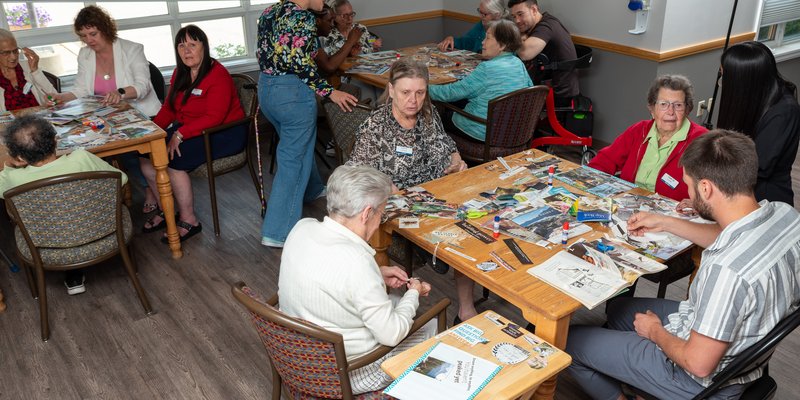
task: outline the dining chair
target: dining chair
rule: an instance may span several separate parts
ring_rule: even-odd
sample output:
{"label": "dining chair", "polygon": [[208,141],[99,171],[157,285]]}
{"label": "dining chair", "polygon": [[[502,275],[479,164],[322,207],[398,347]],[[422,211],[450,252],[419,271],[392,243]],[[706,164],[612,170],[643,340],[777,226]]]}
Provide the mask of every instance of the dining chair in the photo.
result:
{"label": "dining chair", "polygon": [[61,79],[57,76],[49,72],[43,70],[42,72],[44,75],[53,86],[56,90],[56,92],[61,93]]}
{"label": "dining chair", "polygon": [[151,62],[149,62],[149,67],[150,79],[154,90],[159,101],[163,104],[166,94],[165,80],[160,70]]}
{"label": "dining chair", "polygon": [[[342,335],[325,329],[307,321],[289,316],[278,309],[278,295],[274,295],[267,301],[243,282],[238,282],[232,288],[233,296],[249,311],[252,322],[258,333],[270,359],[273,380],[272,400],[281,400],[282,389],[285,388],[293,399],[393,399],[379,391],[353,395],[349,378],[349,372],[372,363],[389,353],[394,348],[386,346],[380,346],[368,353],[357,358],[348,360],[344,348],[344,343]],[[450,303],[449,299],[443,299],[414,321],[409,334],[415,332],[434,317],[438,317],[438,332],[446,330],[446,308]]]}
{"label": "dining chair", "polygon": [[[260,198],[263,190],[256,175],[253,159],[254,155],[253,147],[255,138],[255,120],[258,103],[256,82],[250,76],[242,74],[231,74],[232,78],[236,87],[240,103],[245,113],[244,118],[214,127],[206,129],[201,132],[204,141],[206,160],[213,160],[203,164],[190,173],[191,176],[207,178],[209,187],[215,236],[219,236],[220,232],[215,181],[216,177],[239,169],[247,166],[256,191]],[[247,143],[241,152],[230,156],[214,159],[212,156],[211,137],[215,134],[237,126],[247,126]]]}
{"label": "dining chair", "polygon": [[47,300],[44,271],[63,271],[86,267],[109,259],[119,254],[131,282],[146,313],[151,315],[152,309],[138,278],[137,271],[129,246],[133,235],[131,218],[128,209],[122,205],[121,184],[121,173],[116,171],[99,171],[68,174],[42,179],[5,191],[6,207],[13,224],[17,256],[25,266],[27,279],[33,296],[39,298],[41,331],[42,340],[47,341],[50,335]]}
{"label": "dining chair", "polygon": [[354,146],[360,125],[369,118],[373,110],[370,106],[359,103],[354,106],[350,112],[342,111],[339,106],[330,101],[325,101],[323,104],[328,124],[331,130],[338,164],[343,165],[349,158]]}

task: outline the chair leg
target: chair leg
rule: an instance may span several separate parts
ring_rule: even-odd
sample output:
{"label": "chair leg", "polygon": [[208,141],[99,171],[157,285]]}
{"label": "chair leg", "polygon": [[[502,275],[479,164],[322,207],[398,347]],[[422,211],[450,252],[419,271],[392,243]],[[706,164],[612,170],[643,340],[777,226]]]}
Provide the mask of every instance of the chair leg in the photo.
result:
{"label": "chair leg", "polygon": [[23,264],[24,269],[25,267],[26,276],[31,293],[33,298],[38,298],[38,293],[36,283],[34,280],[33,274],[31,270],[32,267],[24,263]]}
{"label": "chair leg", "polygon": [[47,298],[44,277],[44,271],[41,266],[37,266],[37,272],[36,270],[38,292],[40,311],[41,339],[46,342],[49,339],[50,331],[48,319]]}
{"label": "chair leg", "polygon": [[272,382],[272,400],[281,400],[282,384],[282,379],[278,373],[278,372],[272,363],[274,362],[270,359],[272,374],[273,379]]}
{"label": "chair leg", "polygon": [[216,194],[215,187],[215,178],[213,173],[209,173],[208,178],[211,205],[212,211],[212,215],[215,235],[218,237],[220,236],[220,231],[218,214]]}
{"label": "chair leg", "polygon": [[147,315],[152,314],[152,309],[142,286],[141,285],[136,272],[137,268],[133,264],[130,254],[128,252],[128,248],[124,243],[120,243],[119,249],[126,271],[128,274],[132,284]]}
{"label": "chair leg", "polygon": [[668,281],[670,280],[663,279],[659,284],[657,295],[657,298],[664,299],[665,297],[667,287],[671,282]]}

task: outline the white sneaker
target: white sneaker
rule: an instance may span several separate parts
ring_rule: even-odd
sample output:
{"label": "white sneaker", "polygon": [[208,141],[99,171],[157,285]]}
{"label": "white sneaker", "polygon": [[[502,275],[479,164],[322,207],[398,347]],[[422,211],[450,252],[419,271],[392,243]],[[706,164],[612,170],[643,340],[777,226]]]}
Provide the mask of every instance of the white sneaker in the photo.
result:
{"label": "white sneaker", "polygon": [[284,242],[271,239],[265,236],[263,238],[262,236],[261,244],[264,246],[274,248],[283,248],[284,244]]}
{"label": "white sneaker", "polygon": [[86,291],[85,286],[85,276],[82,274],[80,274],[80,279],[73,275],[68,276],[65,280],[64,283],[67,288],[68,295],[75,295],[83,293]]}

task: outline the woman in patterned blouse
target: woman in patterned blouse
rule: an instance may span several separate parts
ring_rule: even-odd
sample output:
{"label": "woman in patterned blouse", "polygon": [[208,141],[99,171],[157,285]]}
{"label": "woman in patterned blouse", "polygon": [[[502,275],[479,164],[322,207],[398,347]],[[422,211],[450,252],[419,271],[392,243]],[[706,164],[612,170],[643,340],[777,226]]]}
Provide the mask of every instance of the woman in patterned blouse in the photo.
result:
{"label": "woman in patterned blouse", "polygon": [[445,133],[440,119],[427,93],[429,77],[427,68],[424,64],[406,58],[396,61],[391,67],[386,91],[381,100],[386,103],[377,108],[361,126],[348,165],[369,165],[390,176],[395,186],[401,189],[417,185],[467,168],[458,151],[453,140]]}
{"label": "woman in patterned blouse", "polygon": [[359,41],[359,46],[354,47],[349,55],[354,56],[361,54],[370,53],[380,50],[382,43],[381,39],[375,35],[368,32],[367,28],[361,24],[354,23],[354,19],[356,15],[349,0],[334,0],[332,7],[335,13],[335,23],[334,27],[325,40],[325,51],[329,54],[334,54],[344,45],[348,38],[354,30],[362,31]]}
{"label": "woman in patterned blouse", "polygon": [[301,217],[303,204],[325,195],[325,188],[314,161],[314,147],[316,139],[317,104],[314,94],[329,98],[347,112],[358,101],[354,96],[334,89],[319,73],[314,57],[318,49],[316,35],[315,11],[320,12],[323,7],[323,0],[283,0],[266,9],[258,21],[258,46],[256,53],[261,71],[258,87],[258,93],[261,110],[275,128],[280,139],[277,149],[277,172],[274,179],[266,217],[262,226],[262,244],[269,247],[282,247],[289,232]]}
{"label": "woman in patterned blouse", "polygon": [[[16,40],[12,33],[4,29],[0,29],[0,112],[38,106],[47,102],[46,93],[54,93],[55,89],[39,68],[39,56],[29,48],[19,48]],[[20,52],[25,54],[27,62],[20,63]]]}

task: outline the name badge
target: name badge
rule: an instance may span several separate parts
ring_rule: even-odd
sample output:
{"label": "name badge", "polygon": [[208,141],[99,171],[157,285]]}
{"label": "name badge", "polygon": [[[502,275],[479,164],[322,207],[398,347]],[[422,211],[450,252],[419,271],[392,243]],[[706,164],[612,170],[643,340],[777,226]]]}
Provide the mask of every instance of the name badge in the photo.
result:
{"label": "name badge", "polygon": [[413,155],[413,148],[408,146],[398,146],[400,145],[396,146],[396,154],[405,156],[409,156]]}
{"label": "name badge", "polygon": [[33,86],[31,82],[26,82],[26,83],[23,88],[23,94],[26,95],[30,92]]}
{"label": "name badge", "polygon": [[198,96],[202,95],[203,90],[196,88],[191,91],[192,96],[193,95]]}
{"label": "name badge", "polygon": [[674,178],[669,175],[668,173],[664,173],[661,178],[662,182],[664,183],[672,189],[674,189],[678,186],[679,182]]}

